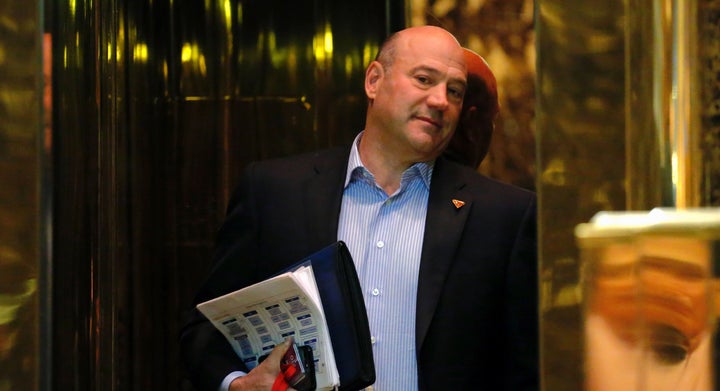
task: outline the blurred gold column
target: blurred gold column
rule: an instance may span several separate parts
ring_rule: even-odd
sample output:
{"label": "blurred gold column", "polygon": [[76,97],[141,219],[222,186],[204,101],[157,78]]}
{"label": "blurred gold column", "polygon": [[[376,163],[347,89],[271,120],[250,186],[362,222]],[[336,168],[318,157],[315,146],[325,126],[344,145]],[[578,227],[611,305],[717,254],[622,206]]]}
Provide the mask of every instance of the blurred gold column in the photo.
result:
{"label": "blurred gold column", "polygon": [[47,161],[44,152],[42,102],[43,70],[41,63],[43,42],[42,25],[38,4],[4,0],[0,0],[0,391],[35,389],[42,384],[40,346],[47,341],[41,333],[44,329],[39,326],[42,300],[38,298],[38,286],[44,295],[41,261],[47,250],[42,241],[41,220],[47,204],[41,206],[43,179],[40,166]]}
{"label": "blurred gold column", "polygon": [[660,206],[673,207],[720,206],[720,72],[720,3],[716,0],[592,0],[581,2],[540,0],[536,3],[537,79],[536,127],[538,170],[541,305],[541,350],[543,390],[583,390],[582,351],[582,317],[583,295],[580,283],[582,269],[573,235],[573,227],[588,220],[600,210],[646,210]]}
{"label": "blurred gold column", "polygon": [[661,206],[691,207],[717,204],[711,197],[712,180],[703,180],[704,173],[711,161],[703,142],[713,142],[709,127],[703,127],[703,96],[711,85],[702,85],[700,81],[706,71],[701,67],[704,63],[700,50],[706,41],[701,32],[708,19],[712,1],[694,0],[629,0],[626,37],[626,113],[628,120],[626,127],[627,153],[627,209],[638,210]]}

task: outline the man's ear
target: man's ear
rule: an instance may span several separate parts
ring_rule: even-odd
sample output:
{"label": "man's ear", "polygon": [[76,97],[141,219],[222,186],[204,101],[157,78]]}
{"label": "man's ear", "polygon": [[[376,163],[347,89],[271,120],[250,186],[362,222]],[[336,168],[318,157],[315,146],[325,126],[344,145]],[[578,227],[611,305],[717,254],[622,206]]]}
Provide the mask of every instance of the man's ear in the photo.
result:
{"label": "man's ear", "polygon": [[377,61],[371,62],[366,71],[365,80],[365,88],[366,94],[369,99],[374,99],[377,93],[379,86],[380,82],[384,76],[384,69],[382,65]]}

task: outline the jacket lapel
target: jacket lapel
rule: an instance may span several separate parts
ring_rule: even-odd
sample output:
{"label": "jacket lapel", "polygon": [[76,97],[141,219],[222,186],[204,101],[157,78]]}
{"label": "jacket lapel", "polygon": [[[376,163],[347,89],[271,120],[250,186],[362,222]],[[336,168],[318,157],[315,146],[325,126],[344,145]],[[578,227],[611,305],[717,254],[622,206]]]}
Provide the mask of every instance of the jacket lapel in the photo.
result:
{"label": "jacket lapel", "polygon": [[332,243],[337,240],[337,230],[347,164],[349,149],[345,148],[336,148],[324,153],[316,155],[313,169],[304,185],[302,192],[303,206],[307,214],[308,236],[313,241],[311,248],[319,249]]}
{"label": "jacket lapel", "polygon": [[431,184],[419,275],[416,314],[416,346],[419,353],[430,325],[449,270],[454,260],[457,247],[467,218],[472,206],[472,200],[469,193],[463,190],[465,183],[459,171],[439,157],[436,163]]}

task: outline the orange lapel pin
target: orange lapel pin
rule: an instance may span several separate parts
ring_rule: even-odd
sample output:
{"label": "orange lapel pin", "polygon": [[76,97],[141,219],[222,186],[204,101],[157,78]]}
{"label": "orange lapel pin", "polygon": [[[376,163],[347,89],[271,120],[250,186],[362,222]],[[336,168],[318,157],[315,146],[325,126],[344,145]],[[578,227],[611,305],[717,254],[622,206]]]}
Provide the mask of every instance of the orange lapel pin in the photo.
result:
{"label": "orange lapel pin", "polygon": [[465,202],[461,200],[456,199],[452,199],[452,202],[454,206],[458,209],[465,205]]}

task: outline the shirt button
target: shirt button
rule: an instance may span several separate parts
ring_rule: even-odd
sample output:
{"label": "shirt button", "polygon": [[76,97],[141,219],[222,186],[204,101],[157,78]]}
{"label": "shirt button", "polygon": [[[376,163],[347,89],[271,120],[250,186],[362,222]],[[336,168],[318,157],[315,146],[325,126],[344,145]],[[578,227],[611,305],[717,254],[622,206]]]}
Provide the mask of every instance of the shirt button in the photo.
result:
{"label": "shirt button", "polygon": [[376,288],[374,289],[373,289],[371,293],[372,293],[373,296],[378,296],[380,294],[380,290]]}
{"label": "shirt button", "polygon": [[382,241],[378,241],[376,244],[377,247],[379,248],[383,248],[384,246],[384,242]]}
{"label": "shirt button", "polygon": [[376,343],[376,338],[373,336],[371,336],[370,340],[373,345]]}

